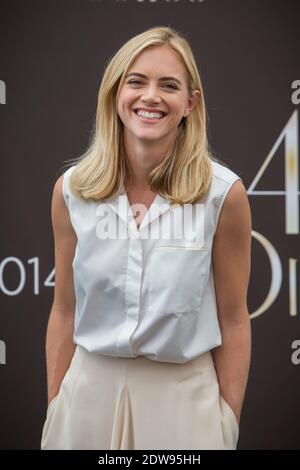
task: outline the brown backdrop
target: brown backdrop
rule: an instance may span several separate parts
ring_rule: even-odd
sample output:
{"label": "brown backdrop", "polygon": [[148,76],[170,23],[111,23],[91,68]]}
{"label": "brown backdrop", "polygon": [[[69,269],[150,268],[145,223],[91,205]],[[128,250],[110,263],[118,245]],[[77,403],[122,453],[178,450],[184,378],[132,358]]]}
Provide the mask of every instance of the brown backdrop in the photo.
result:
{"label": "brown backdrop", "polygon": [[106,61],[129,38],[152,26],[169,25],[181,31],[192,45],[203,81],[209,118],[209,137],[216,154],[242,176],[248,191],[253,217],[253,251],[249,298],[253,335],[253,355],[248,388],[241,423],[239,449],[300,449],[300,419],[299,395],[300,377],[300,354],[291,345],[300,350],[298,283],[299,225],[298,111],[300,99],[300,5],[296,0],[216,0],[190,1],[84,0],[18,1],[0,1],[0,97],[1,205],[2,216],[0,270],[0,449],[38,449],[46,408],[45,333],[53,295],[54,267],[53,241],[50,212],[52,190],[64,160],[78,156],[86,149],[96,110],[98,90]]}

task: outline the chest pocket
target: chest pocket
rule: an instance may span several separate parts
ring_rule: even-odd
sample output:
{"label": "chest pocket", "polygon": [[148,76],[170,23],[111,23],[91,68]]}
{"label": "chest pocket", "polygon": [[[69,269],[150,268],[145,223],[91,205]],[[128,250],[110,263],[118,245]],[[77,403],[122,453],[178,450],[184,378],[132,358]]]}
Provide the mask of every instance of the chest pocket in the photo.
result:
{"label": "chest pocket", "polygon": [[178,246],[156,245],[153,249],[150,257],[149,272],[149,293],[150,309],[160,314],[171,313],[178,314],[199,311],[204,288],[209,275],[210,263],[210,250],[204,246]]}

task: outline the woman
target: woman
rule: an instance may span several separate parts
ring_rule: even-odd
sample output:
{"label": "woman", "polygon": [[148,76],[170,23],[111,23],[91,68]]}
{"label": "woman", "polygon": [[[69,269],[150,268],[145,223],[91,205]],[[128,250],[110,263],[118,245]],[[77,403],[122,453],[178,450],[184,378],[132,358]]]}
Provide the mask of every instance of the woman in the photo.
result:
{"label": "woman", "polygon": [[100,87],[94,136],[90,147],[56,182],[53,193],[52,216],[55,244],[55,294],[48,325],[46,343],[48,389],[48,406],[41,444],[41,449],[235,449],[238,441],[240,415],[248,376],[250,357],[250,324],[246,298],[250,271],[251,217],[246,191],[238,175],[214,159],[210,152],[206,134],[205,106],[202,87],[192,51],[187,41],[170,27],[154,27],[132,38],[113,57],[107,67]]}

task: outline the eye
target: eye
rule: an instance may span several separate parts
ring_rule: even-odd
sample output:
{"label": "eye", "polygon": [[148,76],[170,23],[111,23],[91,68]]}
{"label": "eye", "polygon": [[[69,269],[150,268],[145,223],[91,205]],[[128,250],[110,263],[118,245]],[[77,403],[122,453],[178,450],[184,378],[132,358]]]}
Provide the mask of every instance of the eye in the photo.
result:
{"label": "eye", "polygon": [[126,83],[130,84],[141,83],[140,81],[136,80],[131,80]]}
{"label": "eye", "polygon": [[[138,80],[131,80],[126,83],[130,84],[141,84],[142,82]],[[178,89],[177,86],[170,83],[169,84],[165,84],[166,87],[170,87],[172,89]]]}
{"label": "eye", "polygon": [[166,84],[166,86],[168,86],[172,88],[173,89],[178,89],[176,85],[170,84]]}

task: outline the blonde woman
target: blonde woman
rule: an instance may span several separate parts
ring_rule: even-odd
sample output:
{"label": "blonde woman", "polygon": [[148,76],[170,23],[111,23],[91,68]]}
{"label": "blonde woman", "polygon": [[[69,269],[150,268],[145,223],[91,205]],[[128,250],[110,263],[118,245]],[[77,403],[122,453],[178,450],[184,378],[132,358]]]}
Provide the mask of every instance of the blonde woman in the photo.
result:
{"label": "blonde woman", "polygon": [[41,449],[235,449],[238,441],[240,416],[247,382],[250,362],[250,324],[246,298],[250,272],[251,216],[246,191],[239,176],[212,156],[206,136],[206,112],[202,86],[192,50],[184,37],[171,27],[153,27],[131,39],[109,60],[100,86],[94,134],[89,149],[61,175],[53,188],[52,215],[55,244],[55,293],[47,330],[46,347],[48,391],[48,408],[42,436]]}

